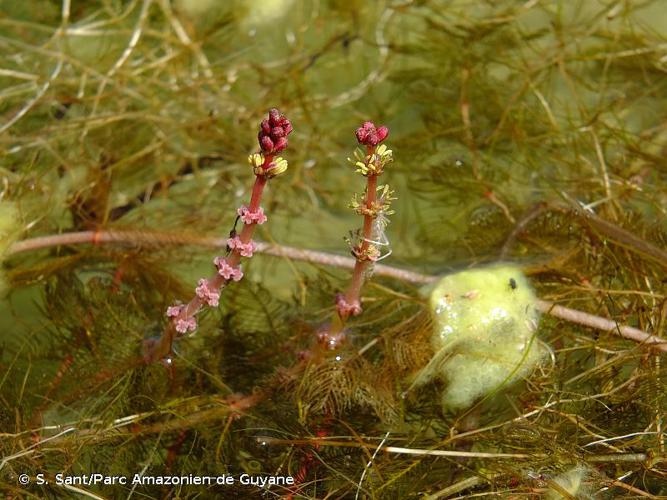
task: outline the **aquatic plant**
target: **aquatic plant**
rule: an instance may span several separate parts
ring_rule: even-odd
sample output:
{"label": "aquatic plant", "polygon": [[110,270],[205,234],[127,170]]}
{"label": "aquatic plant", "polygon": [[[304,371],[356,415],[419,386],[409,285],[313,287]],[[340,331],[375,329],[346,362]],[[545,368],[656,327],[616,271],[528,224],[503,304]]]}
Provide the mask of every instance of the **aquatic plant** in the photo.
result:
{"label": "aquatic plant", "polygon": [[[435,0],[416,2],[147,0],[87,2],[25,0],[0,6],[0,213],[12,214],[0,226],[13,240],[2,255],[7,295],[0,305],[0,496],[18,498],[79,497],[165,497],[444,498],[455,496],[655,497],[666,496],[665,247],[665,110],[667,93],[665,13],[661,0],[568,2]],[[435,356],[433,336],[440,326],[421,287],[501,261],[518,267],[534,291],[541,319],[535,338],[550,348],[532,372],[508,379],[466,408],[441,407],[453,377],[440,369],[426,384],[410,387]],[[244,278],[219,294],[219,307],[204,306],[197,318],[197,334],[181,336],[169,367],[144,361],[143,340],[164,333],[167,308],[197,293],[214,303],[213,290],[198,281],[211,275],[212,255],[225,256],[229,230],[251,195],[246,158],[257,151],[257,117],[274,105],[299,124],[290,136],[290,170],[262,191],[262,204],[271,224],[254,225],[255,256],[243,262]],[[342,165],[359,124],[368,119],[391,128],[391,146],[397,161],[385,172],[396,195],[390,226],[373,228],[391,241],[392,257],[373,263],[373,279],[365,279],[358,298],[364,313],[346,319],[344,344],[309,359],[322,327],[337,321],[336,294],[347,290],[358,259],[345,253],[341,238],[362,219],[347,207],[355,175]],[[97,472],[129,479],[127,484],[57,484],[57,474],[73,477]],[[224,476],[235,484],[150,484],[150,478]],[[241,473],[259,479],[290,475],[295,481],[262,488],[240,482]],[[451,353],[477,354],[468,336]]]}
{"label": "aquatic plant", "polygon": [[363,217],[363,227],[353,232],[347,240],[355,260],[351,281],[345,293],[336,294],[336,311],[331,322],[318,332],[318,340],[326,349],[335,350],[345,339],[344,330],[348,317],[359,315],[362,311],[360,297],[364,279],[371,274],[374,263],[388,256],[391,252],[385,233],[386,227],[389,221],[387,217],[393,213],[390,209],[393,196],[388,184],[378,185],[378,180],[387,165],[393,161],[392,151],[382,144],[390,132],[386,126],[376,127],[371,121],[366,121],[355,132],[358,143],[366,148],[354,150],[354,159],[347,159],[367,181],[364,192],[359,197],[355,194],[349,206],[358,214]]}
{"label": "aquatic plant", "polygon": [[[256,226],[267,222],[267,217],[260,205],[264,188],[268,180],[285,172],[288,167],[287,160],[275,155],[286,149],[288,144],[288,136],[292,131],[292,123],[276,109],[269,110],[269,117],[261,122],[258,138],[259,145],[262,152],[252,154],[248,157],[248,161],[253,170],[255,178],[250,201],[248,206],[244,205],[238,208],[235,223],[227,241],[227,252],[225,256],[214,257],[213,263],[217,271],[212,277],[199,279],[194,296],[187,304],[177,303],[168,307],[166,312],[169,322],[160,340],[152,339],[144,342],[144,357],[147,363],[162,359],[171,364],[172,345],[175,337],[194,331],[197,327],[196,316],[204,306],[218,307],[221,290],[232,281],[239,281],[244,276],[240,265],[241,257],[251,258],[257,246],[252,237]],[[237,235],[236,226],[240,219],[244,228]]]}

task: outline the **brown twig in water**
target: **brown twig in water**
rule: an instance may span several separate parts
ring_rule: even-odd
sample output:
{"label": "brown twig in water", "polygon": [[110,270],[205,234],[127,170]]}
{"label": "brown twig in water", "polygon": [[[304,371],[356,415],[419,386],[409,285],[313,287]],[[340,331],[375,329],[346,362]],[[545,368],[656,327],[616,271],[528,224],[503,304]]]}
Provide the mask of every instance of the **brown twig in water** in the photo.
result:
{"label": "brown twig in water", "polygon": [[651,335],[639,329],[625,325],[621,325],[614,321],[577,310],[558,305],[548,301],[538,300],[538,309],[542,312],[561,319],[605,332],[615,333],[627,339],[633,340],[640,343],[654,346],[663,351],[667,352],[667,339]]}
{"label": "brown twig in water", "polygon": [[[97,230],[45,236],[24,240],[13,244],[8,250],[8,255],[63,245],[112,243],[119,244],[141,244],[149,246],[160,245],[192,245],[222,248],[226,247],[227,239],[155,232],[133,231]],[[623,337],[660,350],[667,353],[667,339],[659,337],[629,326],[619,324],[612,320],[555,304],[548,301],[538,300],[538,309],[542,312],[569,322],[605,332],[615,333]],[[257,242],[257,252],[269,255],[318,264],[353,269],[356,263],[354,258],[286,246]],[[376,264],[374,274],[417,284],[427,284],[436,281],[438,277],[414,272],[385,265]]]}
{"label": "brown twig in water", "polygon": [[519,235],[524,231],[528,224],[542,213],[547,206],[547,203],[540,202],[542,203],[537,203],[531,207],[525,215],[518,221],[513,229],[506,239],[502,247],[499,255],[500,259],[505,259],[509,253]]}

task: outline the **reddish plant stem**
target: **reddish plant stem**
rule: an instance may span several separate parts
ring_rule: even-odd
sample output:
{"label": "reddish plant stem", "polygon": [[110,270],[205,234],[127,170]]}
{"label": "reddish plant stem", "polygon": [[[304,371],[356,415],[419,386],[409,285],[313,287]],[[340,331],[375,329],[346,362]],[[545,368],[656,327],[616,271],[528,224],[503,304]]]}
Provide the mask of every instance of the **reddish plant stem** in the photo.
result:
{"label": "reddish plant stem", "polygon": [[[373,222],[375,217],[373,209],[377,199],[377,182],[378,174],[370,171],[367,176],[367,183],[364,204],[366,211],[364,215],[364,222],[359,244],[353,247],[353,252],[355,256],[355,263],[350,284],[343,296],[345,304],[349,306],[360,306],[360,296],[366,270],[372,263],[368,257],[368,250],[373,234]],[[326,331],[326,338],[330,339],[334,338],[344,330],[346,322],[353,313],[349,307],[341,307],[337,300],[337,306],[330,325]],[[367,155],[373,160],[376,146],[367,146]]]}
{"label": "reddish plant stem", "polygon": [[[360,294],[364,279],[364,272],[372,262],[367,259],[361,258],[359,256],[364,256],[368,250],[369,244],[369,240],[372,240],[373,224],[374,216],[366,214],[364,218],[363,234],[358,256],[357,257],[350,286],[345,294],[345,300],[350,304],[360,301]],[[367,209],[371,210],[377,199],[377,175],[369,175],[367,178],[367,184],[365,205]],[[343,323],[348,319],[349,313],[343,315],[342,319]],[[369,151],[370,155],[374,151]]]}
{"label": "reddish plant stem", "polygon": [[[175,328],[176,321],[185,320],[196,315],[201,309],[204,304],[203,299],[195,295],[183,309],[178,316],[168,323],[160,339],[157,343],[146,345],[144,356],[146,363],[151,363],[165,358],[171,354],[174,340],[178,335]],[[267,182],[267,177],[263,175],[257,175],[252,190],[249,211],[253,212],[259,209],[262,194]],[[245,223],[239,237],[242,243],[246,244],[251,241],[255,229],[256,223]],[[208,279],[210,287],[218,290],[222,289],[230,282],[217,272]],[[238,249],[234,249],[226,259],[228,264],[232,267],[237,267],[241,260],[241,255]],[[268,167],[273,159],[273,155],[266,155],[264,165]]]}

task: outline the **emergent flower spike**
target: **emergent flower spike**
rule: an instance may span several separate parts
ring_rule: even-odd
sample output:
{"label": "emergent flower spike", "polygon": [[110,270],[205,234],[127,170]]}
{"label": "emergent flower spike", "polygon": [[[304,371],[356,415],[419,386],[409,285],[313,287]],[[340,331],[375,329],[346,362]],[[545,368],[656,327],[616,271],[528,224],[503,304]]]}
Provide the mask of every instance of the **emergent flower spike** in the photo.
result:
{"label": "emergent flower spike", "polygon": [[363,123],[361,127],[356,130],[355,134],[359,143],[371,147],[376,146],[387,138],[389,131],[387,127],[385,126],[376,127],[373,122],[369,121]]}
{"label": "emergent flower spike", "polygon": [[262,151],[267,154],[273,154],[278,153],[286,149],[288,142],[287,135],[291,134],[292,128],[291,122],[275,108],[269,110],[269,118],[262,121],[258,137],[259,144]]}
{"label": "emergent flower spike", "polygon": [[170,360],[174,340],[197,329],[196,315],[205,307],[215,307],[219,305],[221,292],[228,284],[242,279],[241,258],[251,258],[257,246],[252,239],[255,227],[266,222],[267,217],[260,205],[264,188],[269,179],[285,171],[288,165],[286,160],[275,155],[287,147],[287,136],[292,130],[292,124],[276,109],[270,109],[268,118],[260,123],[259,142],[262,152],[251,154],[248,159],[256,177],[249,204],[238,207],[236,214],[243,224],[242,230],[237,235],[235,223],[227,241],[227,254],[214,259],[215,272],[211,277],[199,279],[194,296],[186,305],[179,302],[167,308],[166,314],[168,321],[161,339],[147,339],[144,343],[144,357],[147,362],[162,360]]}

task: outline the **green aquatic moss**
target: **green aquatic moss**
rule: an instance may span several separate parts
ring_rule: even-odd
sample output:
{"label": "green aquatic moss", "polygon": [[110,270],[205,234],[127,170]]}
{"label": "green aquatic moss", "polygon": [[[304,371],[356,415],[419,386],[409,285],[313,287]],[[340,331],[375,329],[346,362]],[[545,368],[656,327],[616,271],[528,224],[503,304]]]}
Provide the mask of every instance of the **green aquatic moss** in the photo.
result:
{"label": "green aquatic moss", "polygon": [[460,272],[443,277],[436,285],[430,295],[430,305],[435,321],[431,343],[436,355],[421,376],[423,381],[437,377],[444,378],[448,383],[441,397],[443,409],[459,409],[469,407],[478,399],[529,374],[543,357],[544,352],[535,336],[539,315],[535,307],[536,297],[529,282],[516,266],[503,265]]}

